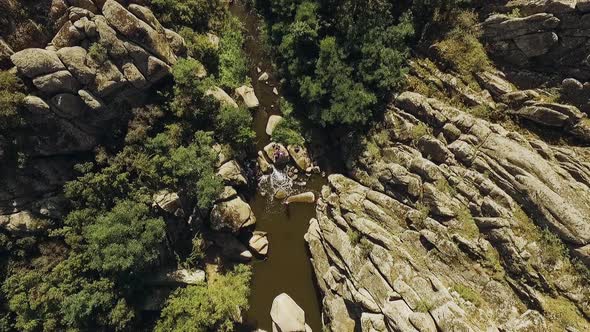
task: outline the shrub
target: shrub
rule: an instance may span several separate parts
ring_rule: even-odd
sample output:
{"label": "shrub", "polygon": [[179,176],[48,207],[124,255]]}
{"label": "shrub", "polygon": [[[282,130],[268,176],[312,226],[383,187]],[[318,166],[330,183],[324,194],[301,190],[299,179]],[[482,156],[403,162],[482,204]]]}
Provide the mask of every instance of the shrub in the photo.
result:
{"label": "shrub", "polygon": [[305,144],[305,140],[301,133],[302,129],[300,122],[293,117],[288,115],[283,118],[278,124],[275,128],[272,134],[272,140],[286,145],[293,145],[302,146]]}
{"label": "shrub", "polygon": [[209,73],[216,73],[219,65],[219,59],[218,48],[212,43],[207,35],[197,33],[190,28],[184,27],[180,32],[180,34],[184,39],[186,43],[188,55],[204,64]]}
{"label": "shrub", "polygon": [[427,135],[430,134],[430,128],[426,125],[424,123],[420,123],[415,125],[411,128],[410,137],[411,135],[412,140],[416,141],[422,137]]}
{"label": "shrub", "polygon": [[216,331],[227,332],[235,330],[235,323],[241,318],[241,312],[248,308],[248,298],[250,291],[249,285],[251,274],[249,267],[239,264],[234,270],[219,276],[205,284],[192,285],[185,288],[180,288],[171,295],[161,313],[161,317],[156,326],[155,331],[159,332],[170,331]]}
{"label": "shrub", "polygon": [[247,82],[248,68],[248,64],[247,59],[243,52],[242,48],[244,43],[244,37],[242,31],[243,27],[240,21],[236,17],[231,17],[227,22],[222,30],[220,38],[219,69],[219,75],[218,80],[220,85],[225,88],[234,89],[242,85]]}
{"label": "shrub", "polygon": [[223,142],[228,143],[236,151],[242,151],[251,145],[256,135],[251,126],[253,120],[249,110],[244,107],[237,108],[230,106],[223,106],[218,114],[217,114],[215,122],[216,131]]}
{"label": "shrub", "polygon": [[25,95],[20,91],[23,89],[22,84],[18,78],[12,73],[8,71],[0,71],[0,130],[5,130],[17,127],[23,124],[23,120],[19,112],[19,108],[22,104]]}
{"label": "shrub", "polygon": [[474,305],[479,307],[484,302],[479,294],[479,293],[468,287],[462,284],[455,284],[452,289],[458,293],[462,298],[474,304]]}
{"label": "shrub", "polygon": [[227,14],[224,0],[150,0],[153,11],[157,15],[160,22],[167,26],[171,25],[177,28],[188,27],[200,31],[205,31],[211,29],[219,29]]}
{"label": "shrub", "polygon": [[95,42],[89,47],[88,51],[88,55],[99,64],[101,64],[105,63],[108,59],[108,52],[106,48],[100,43],[99,42]]}

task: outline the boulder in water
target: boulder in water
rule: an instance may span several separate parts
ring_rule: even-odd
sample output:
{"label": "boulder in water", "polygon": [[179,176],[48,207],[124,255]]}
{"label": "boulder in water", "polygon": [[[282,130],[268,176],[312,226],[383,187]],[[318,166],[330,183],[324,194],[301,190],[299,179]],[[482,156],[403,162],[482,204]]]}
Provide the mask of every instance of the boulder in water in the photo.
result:
{"label": "boulder in water", "polygon": [[266,127],[266,134],[270,136],[271,135],[272,135],[274,131],[277,126],[283,119],[283,117],[278,115],[271,115],[268,120]]}
{"label": "boulder in water", "polygon": [[272,170],[271,166],[262,152],[263,151],[259,151],[258,154],[257,160],[258,166],[260,170],[263,174],[269,174]]}
{"label": "boulder in water", "polygon": [[240,87],[235,90],[237,94],[241,97],[248,108],[255,108],[259,106],[259,101],[254,92],[254,88],[245,85]]}
{"label": "boulder in water", "polygon": [[275,199],[281,200],[286,198],[288,195],[287,191],[281,188],[282,189],[277,190],[274,195]]}
{"label": "boulder in water", "polygon": [[259,255],[266,256],[268,253],[269,242],[267,236],[267,232],[255,231],[250,239],[248,243],[248,246],[251,250]]}
{"label": "boulder in water", "polygon": [[264,151],[273,164],[282,165],[289,161],[289,155],[288,151],[282,144],[273,142],[264,147]]}
{"label": "boulder in water", "polygon": [[312,192],[307,192],[295,195],[294,195],[287,198],[286,203],[286,204],[295,203],[314,203],[315,201],[315,194]]}
{"label": "boulder in water", "polygon": [[304,147],[289,145],[287,149],[291,157],[299,169],[306,171],[312,167],[311,159],[307,151]]}
{"label": "boulder in water", "polygon": [[265,72],[263,73],[259,76],[258,81],[267,81],[269,78],[269,74]]}
{"label": "boulder in water", "polygon": [[311,331],[311,329],[305,322],[305,313],[290,296],[285,293],[282,293],[276,297],[273,301],[271,309],[271,315],[273,331],[290,332],[300,332]]}

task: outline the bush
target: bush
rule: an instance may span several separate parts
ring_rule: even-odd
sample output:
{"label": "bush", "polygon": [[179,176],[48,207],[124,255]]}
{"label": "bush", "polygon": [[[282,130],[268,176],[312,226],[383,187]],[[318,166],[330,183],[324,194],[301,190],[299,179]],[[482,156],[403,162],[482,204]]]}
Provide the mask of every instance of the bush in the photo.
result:
{"label": "bush", "polygon": [[216,131],[222,141],[229,144],[236,151],[242,151],[251,145],[256,135],[251,126],[253,120],[249,110],[244,107],[237,108],[230,106],[223,106],[218,114],[217,114],[215,122]]}
{"label": "bush", "polygon": [[299,121],[292,116],[285,116],[277,125],[274,130],[272,134],[272,139],[273,141],[287,145],[303,146],[305,144],[305,140],[301,133],[303,129]]}
{"label": "bush", "polygon": [[241,318],[241,312],[248,308],[248,298],[250,291],[249,285],[251,274],[249,267],[239,264],[234,270],[224,275],[219,276],[209,282],[178,289],[171,295],[161,313],[160,319],[157,323],[155,331],[159,332],[170,331],[216,331],[227,332],[235,330],[235,323]]}
{"label": "bush", "polygon": [[247,58],[243,52],[244,37],[242,31],[243,27],[240,21],[236,17],[231,17],[225,25],[221,33],[219,50],[219,78],[218,76],[219,85],[225,88],[234,89],[244,84],[248,79],[248,72],[249,68]]}
{"label": "bush", "polygon": [[22,84],[18,78],[12,73],[8,71],[0,71],[0,130],[6,130],[17,127],[23,124],[23,120],[19,112],[19,108],[22,104],[25,95],[20,91],[23,89]]}
{"label": "bush", "polygon": [[210,29],[219,29],[227,14],[224,0],[150,0],[153,11],[158,17],[161,23],[165,25],[171,25],[176,28],[187,27],[200,31],[206,31]]}
{"label": "bush", "polygon": [[218,48],[212,43],[207,35],[203,34],[198,34],[191,29],[185,27],[180,31],[180,35],[185,39],[188,55],[203,63],[210,73],[216,73],[218,69],[219,61]]}
{"label": "bush", "polygon": [[217,105],[204,96],[205,92],[213,85],[213,82],[207,79],[198,78],[204,69],[203,65],[198,61],[194,59],[183,59],[178,60],[176,64],[172,67],[172,73],[175,83],[173,90],[174,94],[172,101],[170,103],[170,107],[177,117],[192,120],[202,121],[207,119],[215,110]]}
{"label": "bush", "polygon": [[101,64],[105,63],[108,59],[108,52],[106,48],[100,43],[99,42],[95,42],[89,47],[88,51],[88,55],[99,64]]}

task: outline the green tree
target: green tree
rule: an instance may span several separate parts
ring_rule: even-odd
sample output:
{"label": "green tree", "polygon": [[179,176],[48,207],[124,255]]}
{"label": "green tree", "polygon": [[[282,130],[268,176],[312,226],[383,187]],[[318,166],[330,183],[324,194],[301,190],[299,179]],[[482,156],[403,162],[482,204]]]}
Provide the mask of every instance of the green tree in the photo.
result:
{"label": "green tree", "polygon": [[149,218],[149,209],[145,204],[129,201],[122,201],[107,213],[98,217],[95,222],[84,227],[83,234],[88,244],[86,252],[90,257],[90,266],[99,271],[116,274],[142,270],[156,262],[159,256],[159,250],[165,234],[165,225],[162,219]]}
{"label": "green tree", "polygon": [[215,331],[228,332],[234,330],[234,324],[241,315],[241,312],[248,308],[249,285],[251,274],[249,267],[240,264],[235,269],[208,282],[179,289],[172,294],[163,309],[155,330],[159,332],[170,331]]}
{"label": "green tree", "polygon": [[216,105],[212,103],[210,98],[205,97],[205,92],[213,85],[211,81],[207,79],[201,79],[202,75],[205,74],[205,68],[199,61],[189,58],[188,59],[182,58],[172,67],[172,74],[174,78],[173,98],[170,103],[170,107],[177,117],[189,120],[194,120],[201,121],[207,118],[214,110]]}
{"label": "green tree", "polygon": [[215,124],[216,130],[221,140],[231,145],[235,151],[240,151],[245,149],[252,144],[255,134],[251,127],[253,120],[249,110],[244,107],[237,108],[230,106],[223,106],[216,117]]}

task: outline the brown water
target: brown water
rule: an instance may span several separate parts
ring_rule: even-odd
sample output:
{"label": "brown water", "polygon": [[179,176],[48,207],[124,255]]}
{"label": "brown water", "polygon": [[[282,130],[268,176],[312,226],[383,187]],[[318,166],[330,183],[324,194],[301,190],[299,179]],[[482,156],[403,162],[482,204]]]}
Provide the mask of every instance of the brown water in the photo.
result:
{"label": "brown water", "polygon": [[[271,199],[271,195],[265,195],[259,190],[249,202],[257,219],[256,229],[267,232],[269,241],[269,254],[266,260],[253,262],[253,277],[251,287],[250,308],[245,317],[245,326],[240,330],[249,332],[259,328],[271,332],[270,311],[273,299],[281,293],[288,293],[305,312],[307,324],[315,331],[321,331],[320,305],[312,268],[304,236],[309,224],[309,220],[315,216],[315,204],[293,204],[287,208],[281,201]],[[272,114],[280,114],[278,107],[278,97],[273,91],[273,87],[278,87],[278,81],[273,75],[270,59],[260,47],[258,27],[260,22],[258,17],[247,10],[243,5],[237,3],[231,6],[231,12],[243,22],[247,31],[245,50],[252,64],[250,75],[253,88],[261,104],[254,114],[254,129],[257,135],[256,147],[260,150],[271,141],[265,130],[268,117]],[[310,176],[300,175],[300,181],[306,181],[306,186],[293,186],[294,192],[313,191],[318,195],[322,185],[326,185],[326,179],[318,175]],[[259,82],[258,78],[263,71],[269,73],[271,77],[267,82]]]}

